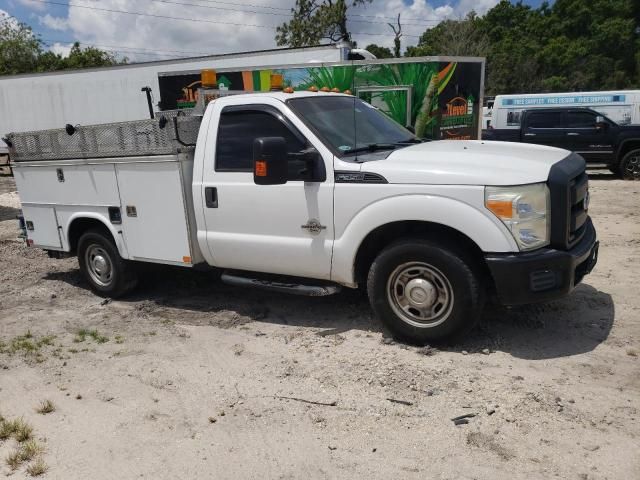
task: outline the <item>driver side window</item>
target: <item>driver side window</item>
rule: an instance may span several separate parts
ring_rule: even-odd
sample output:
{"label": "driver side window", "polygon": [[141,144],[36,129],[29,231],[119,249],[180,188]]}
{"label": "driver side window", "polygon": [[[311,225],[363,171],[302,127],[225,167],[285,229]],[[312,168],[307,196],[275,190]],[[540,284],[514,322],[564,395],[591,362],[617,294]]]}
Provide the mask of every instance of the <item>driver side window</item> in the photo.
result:
{"label": "driver side window", "polygon": [[[256,138],[263,137],[284,137],[288,153],[297,153],[308,147],[301,139],[303,135],[294,133],[291,128],[275,115],[267,111],[253,110],[232,110],[222,112],[219,123],[216,149],[215,170],[223,172],[253,172],[253,143]],[[289,160],[289,180],[301,179],[299,171],[303,168],[297,160]]]}

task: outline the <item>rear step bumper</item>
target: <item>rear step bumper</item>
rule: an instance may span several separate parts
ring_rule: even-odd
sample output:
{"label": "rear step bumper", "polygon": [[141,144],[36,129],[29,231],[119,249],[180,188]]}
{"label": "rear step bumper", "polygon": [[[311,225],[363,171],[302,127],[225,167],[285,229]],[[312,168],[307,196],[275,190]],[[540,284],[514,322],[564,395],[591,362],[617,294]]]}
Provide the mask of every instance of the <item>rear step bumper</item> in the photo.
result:
{"label": "rear step bumper", "polygon": [[332,295],[341,291],[341,286],[330,284],[320,285],[311,285],[282,281],[278,281],[261,278],[251,278],[230,273],[224,272],[221,277],[221,281],[226,284],[241,287],[250,287],[290,294],[315,297]]}

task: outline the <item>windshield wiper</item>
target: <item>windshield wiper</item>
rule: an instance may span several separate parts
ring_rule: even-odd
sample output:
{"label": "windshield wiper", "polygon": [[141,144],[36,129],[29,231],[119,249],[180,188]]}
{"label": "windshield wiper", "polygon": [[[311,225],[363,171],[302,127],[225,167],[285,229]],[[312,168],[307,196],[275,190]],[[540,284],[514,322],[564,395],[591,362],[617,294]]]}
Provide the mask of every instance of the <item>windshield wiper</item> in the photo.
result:
{"label": "windshield wiper", "polygon": [[347,154],[363,152],[372,152],[382,150],[392,150],[397,148],[397,144],[393,143],[372,143],[365,146],[361,147],[354,148],[344,152]]}

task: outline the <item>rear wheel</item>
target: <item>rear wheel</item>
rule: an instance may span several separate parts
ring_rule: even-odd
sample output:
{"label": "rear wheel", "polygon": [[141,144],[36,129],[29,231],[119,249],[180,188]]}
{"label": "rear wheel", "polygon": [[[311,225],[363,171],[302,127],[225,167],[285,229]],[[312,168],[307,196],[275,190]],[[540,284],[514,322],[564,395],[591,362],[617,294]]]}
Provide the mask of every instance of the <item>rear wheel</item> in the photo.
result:
{"label": "rear wheel", "polygon": [[619,171],[621,175],[624,179],[631,180],[640,180],[640,149],[635,149],[625,154],[621,162]]}
{"label": "rear wheel", "polygon": [[93,291],[101,295],[116,298],[128,293],[137,285],[137,276],[131,265],[120,256],[114,243],[109,234],[101,230],[90,230],[81,236],[78,243],[78,257],[80,269],[89,283]]}
{"label": "rear wheel", "polygon": [[375,260],[370,270],[367,285],[370,302],[375,313],[397,339],[417,344],[455,339],[470,330],[475,324],[481,313],[484,301],[484,291],[480,285],[471,263],[453,249],[444,248],[432,242],[421,240],[406,240],[387,247]]}

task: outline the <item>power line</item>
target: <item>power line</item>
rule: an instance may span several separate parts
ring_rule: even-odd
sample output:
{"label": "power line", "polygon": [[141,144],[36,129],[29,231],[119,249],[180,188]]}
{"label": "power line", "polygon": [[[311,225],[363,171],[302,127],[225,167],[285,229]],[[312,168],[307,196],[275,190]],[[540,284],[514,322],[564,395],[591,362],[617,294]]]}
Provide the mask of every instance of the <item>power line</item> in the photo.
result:
{"label": "power line", "polygon": [[120,45],[111,45],[95,44],[84,42],[77,40],[46,39],[40,39],[45,43],[65,43],[72,44],[76,42],[82,45],[104,48],[111,48],[128,49],[152,52],[159,53],[169,53],[192,54],[200,55],[209,56],[214,54],[210,52],[194,51],[172,50],[166,50],[148,49],[140,47],[132,47]]}
{"label": "power line", "polygon": [[[183,3],[170,0],[149,0],[158,3],[172,4],[184,6],[190,6],[211,9],[237,12],[269,15],[293,17],[292,13],[262,12],[254,10],[242,10],[226,7],[222,7],[215,5],[206,5],[190,3]],[[383,21],[361,20],[355,20],[351,18],[348,19],[348,22],[374,24],[382,24],[387,25],[387,22],[380,17],[372,17],[381,19]],[[433,23],[438,23],[438,20],[430,20],[429,23],[402,23],[403,26],[407,25],[410,26],[418,26],[425,27]],[[241,6],[247,6],[249,5],[233,4],[229,2],[224,2],[225,4]]]}
{"label": "power line", "polygon": [[[50,0],[31,0],[36,2],[55,5],[80,8],[97,11],[149,17],[162,19],[188,21],[202,23],[229,25],[243,27],[249,27],[264,28],[274,30],[278,27],[271,25],[266,25],[226,22],[203,19],[178,17],[163,15],[112,9],[67,3],[58,2]],[[380,36],[389,36],[389,34],[382,34],[367,32],[350,32],[355,35]],[[405,36],[418,38],[422,35],[402,34]]]}
{"label": "power line", "polygon": [[[289,13],[293,10],[291,8],[267,6],[268,5],[253,4],[245,3],[229,2],[218,0],[197,0],[197,1],[209,3],[237,6],[246,6],[250,7],[284,11]],[[393,17],[373,15],[369,15],[350,13],[347,17],[352,17],[354,16],[362,18],[368,18],[384,20],[390,20],[395,21],[398,17]],[[441,20],[422,18],[416,18],[413,20],[417,21],[431,23],[439,23]],[[96,1],[98,0],[91,0]]]}

